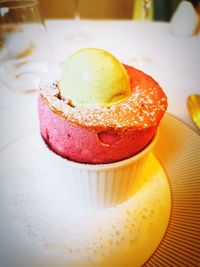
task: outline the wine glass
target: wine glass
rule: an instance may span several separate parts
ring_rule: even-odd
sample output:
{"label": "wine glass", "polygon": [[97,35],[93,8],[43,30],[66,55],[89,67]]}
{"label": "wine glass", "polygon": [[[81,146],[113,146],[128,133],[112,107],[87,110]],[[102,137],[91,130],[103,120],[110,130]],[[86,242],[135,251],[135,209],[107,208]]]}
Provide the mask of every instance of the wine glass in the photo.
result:
{"label": "wine glass", "polygon": [[40,13],[40,9],[38,0],[28,0],[24,1],[20,0],[4,0],[0,2],[0,75],[1,81],[10,89],[20,92],[29,92],[38,89],[39,84],[44,75],[48,73],[51,59],[49,49],[49,44],[43,20]]}
{"label": "wine glass", "polygon": [[[144,28],[147,26],[146,22],[152,20],[153,18],[154,5],[154,1],[152,0],[135,0],[133,3],[133,11],[132,18],[135,20],[140,20]],[[131,65],[142,70],[146,72],[150,72],[156,68],[157,64],[157,63],[152,57],[147,54],[143,52],[136,51],[135,55],[123,60],[123,62],[129,65]],[[145,26],[143,22],[145,22]]]}
{"label": "wine glass", "polygon": [[153,18],[153,0],[134,0],[133,5],[133,19],[138,20],[143,20],[145,21],[154,19]]}
{"label": "wine glass", "polygon": [[152,0],[143,0],[142,4],[143,6],[143,19],[146,20],[151,20],[152,18]]}
{"label": "wine glass", "polygon": [[72,43],[73,44],[79,44],[87,42],[92,38],[84,31],[80,16],[80,1],[78,0],[74,0],[75,13],[75,17],[73,31],[72,31],[68,34],[66,38],[68,42]]}

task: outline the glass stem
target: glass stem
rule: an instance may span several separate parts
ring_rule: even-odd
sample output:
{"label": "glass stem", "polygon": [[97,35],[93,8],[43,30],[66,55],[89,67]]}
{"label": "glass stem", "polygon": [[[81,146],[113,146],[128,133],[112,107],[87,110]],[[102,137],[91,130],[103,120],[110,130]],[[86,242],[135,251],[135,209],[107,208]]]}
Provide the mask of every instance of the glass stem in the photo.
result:
{"label": "glass stem", "polygon": [[148,19],[149,11],[151,3],[151,0],[143,0],[143,19],[146,20]]}
{"label": "glass stem", "polygon": [[80,21],[79,7],[79,1],[78,0],[74,0],[75,8],[75,19],[76,21]]}

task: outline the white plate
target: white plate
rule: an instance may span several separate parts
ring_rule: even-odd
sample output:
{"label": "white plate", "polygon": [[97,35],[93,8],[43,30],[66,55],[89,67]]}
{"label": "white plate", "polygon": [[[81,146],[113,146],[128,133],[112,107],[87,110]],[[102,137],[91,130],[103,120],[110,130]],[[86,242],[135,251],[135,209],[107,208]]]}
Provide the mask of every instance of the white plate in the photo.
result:
{"label": "white plate", "polygon": [[[162,241],[144,266],[200,266],[200,172],[200,140],[199,135],[173,116],[167,114],[161,123],[159,140],[154,152],[168,175],[172,194],[172,210],[168,228]],[[39,180],[42,171],[46,171],[47,166],[43,165],[39,158],[43,156],[42,151],[39,155],[33,151],[37,149],[30,134],[32,132],[38,132],[37,115],[35,111],[35,103],[30,101],[18,104],[7,109],[1,110],[0,115],[8,119],[3,121],[3,130],[1,133],[1,155],[7,155],[7,161],[9,164],[9,153],[4,153],[19,144],[19,142],[24,143],[22,154],[26,155],[25,148],[29,149],[29,155],[33,154],[32,161],[24,159],[24,171],[30,170],[27,176],[27,185],[32,178]],[[14,251],[16,255],[23,251],[23,245],[27,255],[21,255],[19,267],[24,266],[43,266],[37,259],[43,249],[37,244],[37,250],[30,253],[35,254],[35,263],[26,263],[29,256],[26,248],[31,242],[35,242],[34,236],[39,234],[37,226],[35,227],[36,231],[29,233],[32,239],[27,241],[16,251],[16,243],[21,234],[24,235],[25,230],[23,224],[23,216],[27,217],[33,213],[27,207],[23,210],[16,210],[13,220],[20,221],[8,234],[7,239],[11,241],[13,237],[15,242],[7,242],[13,244],[13,248],[0,246],[0,258],[2,253],[9,253],[9,251]],[[44,210],[43,207],[51,202],[51,208],[58,217],[59,215],[57,203],[62,203],[63,199],[63,195],[57,196],[56,202],[48,201],[48,195],[45,195],[44,203],[37,201],[35,205],[39,207],[38,211]],[[56,255],[52,249],[52,253],[48,255],[49,266],[55,266],[54,263],[62,265],[62,259],[63,255]],[[57,185],[50,180],[42,185],[41,190],[48,186],[52,197],[54,190],[59,190],[60,183]],[[17,172],[23,172],[22,164],[17,157],[14,162],[11,162],[10,167]],[[12,206],[20,202],[26,205],[26,199],[21,198],[23,195],[17,194]],[[10,192],[10,188],[6,188],[6,184],[11,184],[5,179],[1,179],[1,187],[5,188],[4,193]],[[38,195],[38,188],[30,187],[30,196]],[[13,188],[18,186],[14,176],[7,176],[13,184]],[[51,217],[48,221],[48,228],[52,222],[54,224],[55,218]],[[30,216],[28,231],[33,231]],[[6,217],[1,216],[2,225],[7,222]],[[48,165],[50,173],[54,171],[51,165]],[[44,214],[38,214],[38,218],[44,219]],[[53,230],[50,234],[53,241],[54,235]],[[41,221],[44,228],[47,222]],[[2,195],[1,204],[5,200]],[[60,230],[60,224],[57,233],[58,234]],[[57,244],[57,248],[63,245]],[[16,115],[15,124],[13,119]],[[62,246],[61,251],[66,249]],[[83,222],[87,224],[87,219]],[[8,212],[7,216],[12,215]],[[32,208],[38,208],[33,205]],[[77,217],[77,221],[81,218]],[[41,236],[41,239],[46,237]],[[0,239],[2,234],[0,232]],[[38,158],[34,156],[38,155]]]}

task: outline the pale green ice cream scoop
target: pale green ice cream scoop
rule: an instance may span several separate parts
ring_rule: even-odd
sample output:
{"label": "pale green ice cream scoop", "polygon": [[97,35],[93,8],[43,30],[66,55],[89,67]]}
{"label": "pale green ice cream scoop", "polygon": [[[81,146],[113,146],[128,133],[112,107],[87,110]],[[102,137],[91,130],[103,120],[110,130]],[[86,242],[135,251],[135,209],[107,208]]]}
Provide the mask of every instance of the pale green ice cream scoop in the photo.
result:
{"label": "pale green ice cream scoop", "polygon": [[96,106],[109,107],[126,99],[130,96],[131,92],[129,77],[123,65],[112,55],[104,50],[92,48],[87,48],[78,51],[65,59],[63,66],[59,87],[62,98],[63,97],[71,100],[72,104],[79,107],[90,106]]}

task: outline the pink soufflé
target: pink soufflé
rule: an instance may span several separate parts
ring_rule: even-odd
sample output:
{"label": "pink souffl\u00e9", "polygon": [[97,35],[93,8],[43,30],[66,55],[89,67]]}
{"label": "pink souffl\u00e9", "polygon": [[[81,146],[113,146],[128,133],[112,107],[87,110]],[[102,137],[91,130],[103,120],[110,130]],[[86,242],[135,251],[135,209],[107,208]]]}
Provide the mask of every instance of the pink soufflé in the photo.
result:
{"label": "pink souffl\u00e9", "polygon": [[42,88],[39,98],[39,106],[38,104],[39,113],[40,129],[42,137],[51,150],[64,158],[74,161],[83,163],[98,164],[109,163],[119,161],[133,156],[147,146],[154,136],[159,125],[161,119],[167,107],[167,98],[160,86],[155,80],[146,74],[132,67],[124,65],[129,77],[132,91],[131,95],[128,99],[109,108],[105,107],[74,107],[70,105],[70,99],[61,99],[59,93],[57,83],[47,88]]}

